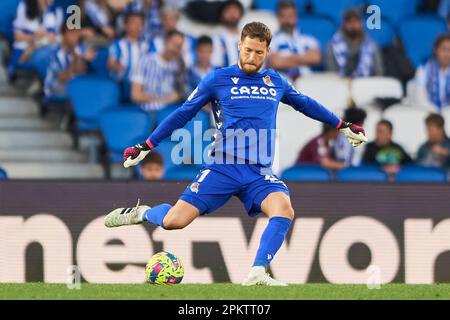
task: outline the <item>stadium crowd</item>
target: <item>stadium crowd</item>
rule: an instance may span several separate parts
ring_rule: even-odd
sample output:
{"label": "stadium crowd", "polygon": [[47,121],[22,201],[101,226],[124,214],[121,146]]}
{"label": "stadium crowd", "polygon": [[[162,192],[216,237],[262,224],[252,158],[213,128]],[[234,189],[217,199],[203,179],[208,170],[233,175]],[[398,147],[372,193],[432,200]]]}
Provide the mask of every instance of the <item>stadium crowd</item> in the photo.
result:
{"label": "stadium crowd", "polygon": [[[21,77],[33,78],[27,92],[37,99],[44,113],[53,105],[64,105],[69,110],[71,126],[78,126],[69,83],[80,76],[92,75],[114,81],[120,88],[120,104],[138,106],[149,115],[152,129],[167,111],[177,107],[189,96],[204,75],[216,68],[237,63],[240,25],[247,10],[268,10],[277,20],[280,30],[274,30],[267,66],[279,71],[293,83],[300,79],[314,74],[333,73],[345,79],[385,76],[398,79],[402,84],[405,96],[417,106],[422,106],[431,112],[424,123],[411,123],[411,129],[425,125],[428,137],[414,154],[410,154],[392,138],[395,128],[389,120],[382,119],[376,124],[376,138],[367,145],[359,157],[338,130],[324,126],[321,134],[311,140],[299,152],[296,164],[315,164],[332,171],[362,164],[377,164],[390,176],[394,177],[403,165],[413,163],[445,169],[450,168],[450,139],[446,136],[444,118],[441,114],[450,104],[450,35],[447,31],[450,24],[450,0],[397,0],[405,8],[393,9],[395,14],[385,17],[383,3],[389,6],[393,1],[345,0],[341,11],[327,17],[319,2],[313,0],[247,1],[102,0],[21,0],[17,3],[16,15],[11,24],[11,36],[0,42],[0,55],[8,77],[13,84]],[[380,4],[383,23],[398,31],[401,21],[412,15],[429,18],[443,26],[433,39],[432,52],[422,57],[413,56],[421,48],[409,48],[404,42],[401,31],[395,32],[386,40],[382,37],[373,36],[365,24],[369,4]],[[136,176],[151,180],[164,178],[164,159],[155,152],[137,169]],[[214,34],[195,36],[188,30],[178,29],[181,14],[205,25],[219,26]],[[327,21],[335,26],[329,40],[320,39],[302,29],[302,20],[308,21],[312,17],[325,22],[316,26],[318,34]],[[351,102],[341,116],[346,120],[363,126],[367,111]],[[69,23],[72,19],[67,8],[74,4],[81,8],[81,28],[73,28]],[[382,108],[387,109],[397,101],[384,100]]]}

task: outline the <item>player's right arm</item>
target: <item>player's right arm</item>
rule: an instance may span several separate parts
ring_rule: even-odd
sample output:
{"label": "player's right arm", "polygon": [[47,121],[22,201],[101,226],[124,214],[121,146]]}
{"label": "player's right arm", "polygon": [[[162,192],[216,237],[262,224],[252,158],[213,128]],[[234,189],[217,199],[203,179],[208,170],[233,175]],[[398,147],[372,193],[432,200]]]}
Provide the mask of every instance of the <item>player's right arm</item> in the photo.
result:
{"label": "player's right arm", "polygon": [[157,147],[159,143],[171,135],[176,129],[183,128],[202,108],[204,106],[213,99],[214,95],[212,87],[215,71],[213,71],[204,77],[204,78],[194,90],[181,107],[177,109],[165,119],[161,122],[145,142],[139,144],[128,148],[124,152],[124,166],[127,167],[136,165],[153,149]]}

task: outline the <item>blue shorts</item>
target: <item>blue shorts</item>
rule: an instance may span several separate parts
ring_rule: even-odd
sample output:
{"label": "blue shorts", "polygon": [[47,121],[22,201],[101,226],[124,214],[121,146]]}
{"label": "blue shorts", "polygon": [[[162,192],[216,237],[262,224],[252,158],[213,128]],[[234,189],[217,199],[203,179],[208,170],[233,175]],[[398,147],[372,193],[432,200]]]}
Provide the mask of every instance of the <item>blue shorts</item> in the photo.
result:
{"label": "blue shorts", "polygon": [[271,192],[283,192],[289,196],[289,191],[284,182],[278,179],[269,169],[253,164],[214,164],[203,167],[192,182],[179,198],[198,208],[201,214],[210,213],[221,207],[233,196],[237,196],[244,205],[248,215],[255,216],[261,212],[261,203]]}

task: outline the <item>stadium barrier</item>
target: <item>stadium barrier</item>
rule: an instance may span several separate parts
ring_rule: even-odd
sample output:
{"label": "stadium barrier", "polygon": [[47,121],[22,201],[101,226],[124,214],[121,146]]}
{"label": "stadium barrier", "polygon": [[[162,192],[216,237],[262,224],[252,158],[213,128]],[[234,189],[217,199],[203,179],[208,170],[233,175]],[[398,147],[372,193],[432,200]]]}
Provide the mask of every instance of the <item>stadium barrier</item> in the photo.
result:
{"label": "stadium barrier", "polygon": [[[186,182],[115,182],[93,181],[63,182],[29,181],[6,181],[0,183],[0,282],[16,282],[39,281],[63,283],[71,280],[74,270],[80,270],[83,281],[98,283],[141,283],[145,281],[144,268],[151,255],[162,250],[173,252],[182,259],[185,269],[185,278],[182,283],[240,282],[247,274],[267,220],[263,217],[252,219],[248,217],[239,201],[235,199],[213,214],[200,218],[184,230],[166,231],[148,224],[110,229],[103,227],[103,215],[117,206],[133,206],[138,197],[145,204],[173,203],[186,186]],[[317,183],[288,183],[297,217],[284,244],[271,265],[271,271],[276,278],[291,283],[319,282],[368,284],[393,282],[408,283],[421,283],[450,282],[450,185],[411,184]]]}

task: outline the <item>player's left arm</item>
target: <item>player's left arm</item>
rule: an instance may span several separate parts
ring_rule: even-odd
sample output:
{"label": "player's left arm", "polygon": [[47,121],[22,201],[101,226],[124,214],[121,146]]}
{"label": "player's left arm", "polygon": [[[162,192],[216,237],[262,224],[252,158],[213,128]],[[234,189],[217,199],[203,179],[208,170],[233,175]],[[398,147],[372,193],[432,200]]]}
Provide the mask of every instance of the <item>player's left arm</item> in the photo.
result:
{"label": "player's left arm", "polygon": [[291,106],[296,110],[311,118],[330,125],[338,129],[345,134],[352,146],[355,147],[363,143],[368,141],[365,135],[365,131],[363,127],[342,120],[331,111],[315,100],[297,91],[286,79],[282,78],[284,86],[284,95],[280,101]]}

